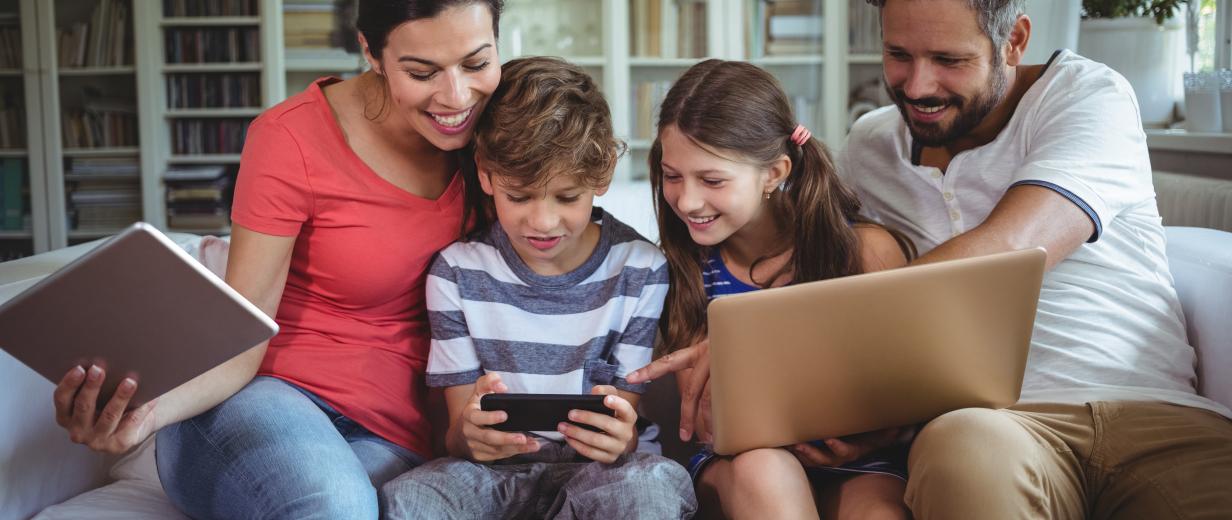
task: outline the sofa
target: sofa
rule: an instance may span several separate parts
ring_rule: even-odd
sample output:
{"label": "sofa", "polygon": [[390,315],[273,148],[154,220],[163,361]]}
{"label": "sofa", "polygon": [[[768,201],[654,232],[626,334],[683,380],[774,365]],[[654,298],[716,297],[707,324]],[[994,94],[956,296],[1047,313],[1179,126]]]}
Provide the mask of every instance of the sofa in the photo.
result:
{"label": "sofa", "polygon": [[[77,518],[109,519],[186,518],[171,506],[161,489],[154,466],[154,441],[149,441],[122,457],[106,457],[69,442],[66,433],[55,424],[51,400],[52,384],[0,350],[0,376],[4,392],[0,396],[0,454],[0,520],[33,518],[42,519]],[[1232,233],[1200,228],[1168,227],[1168,259],[1186,317],[1189,338],[1199,353],[1199,392],[1232,408],[1232,331]],[[97,241],[0,264],[0,303],[96,245]],[[615,187],[596,202],[651,239],[656,237],[653,213],[646,209],[650,188],[643,182]],[[661,424],[661,431],[675,432],[678,404],[673,385],[669,378],[657,380],[645,399],[646,413]],[[188,252],[216,270],[219,259],[210,255],[209,238],[173,233],[169,236]],[[679,459],[690,449],[666,434],[662,439],[664,454]]]}

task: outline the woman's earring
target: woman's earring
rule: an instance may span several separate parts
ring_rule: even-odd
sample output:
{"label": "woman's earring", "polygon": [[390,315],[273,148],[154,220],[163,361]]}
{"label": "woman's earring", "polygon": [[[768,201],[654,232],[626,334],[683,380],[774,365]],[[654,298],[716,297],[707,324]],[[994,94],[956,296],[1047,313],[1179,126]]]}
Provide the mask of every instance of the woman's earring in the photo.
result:
{"label": "woman's earring", "polygon": [[766,200],[770,200],[772,192],[769,191],[764,193],[765,197]]}

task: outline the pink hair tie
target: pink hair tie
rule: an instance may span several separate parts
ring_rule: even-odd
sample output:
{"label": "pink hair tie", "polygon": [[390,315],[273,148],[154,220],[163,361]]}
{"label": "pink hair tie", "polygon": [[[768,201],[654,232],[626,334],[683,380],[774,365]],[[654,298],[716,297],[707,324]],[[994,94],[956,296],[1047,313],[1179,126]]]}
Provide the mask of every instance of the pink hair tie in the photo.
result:
{"label": "pink hair tie", "polygon": [[801,124],[799,123],[789,138],[797,145],[802,147],[812,136],[810,131]]}

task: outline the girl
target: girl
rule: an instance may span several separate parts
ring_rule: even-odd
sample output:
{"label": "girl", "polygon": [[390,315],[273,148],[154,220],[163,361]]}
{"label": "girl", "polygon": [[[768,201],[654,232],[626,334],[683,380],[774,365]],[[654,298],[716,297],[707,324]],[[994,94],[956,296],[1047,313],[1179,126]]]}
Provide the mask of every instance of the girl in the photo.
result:
{"label": "girl", "polygon": [[[57,417],[73,439],[101,451],[124,452],[157,432],[157,466],[164,490],[178,509],[195,518],[378,518],[377,486],[433,456],[424,381],[429,339],[423,284],[431,258],[463,232],[464,212],[484,197],[477,184],[464,183],[460,170],[474,164],[466,153],[477,117],[501,78],[495,40],[502,0],[362,1],[358,8],[359,41],[372,70],[351,79],[324,78],[259,116],[249,128],[236,189],[227,282],[279,322],[280,334],[135,411],[123,413],[136,385],[129,379],[100,415],[93,407],[104,374],[99,368],[71,370],[54,392]],[[481,227],[482,213],[469,221]]]}
{"label": "girl", "polygon": [[[657,136],[649,158],[662,246],[669,261],[671,283],[660,325],[665,349],[699,367],[707,367],[705,313],[707,302],[718,296],[903,266],[914,252],[907,240],[861,217],[858,199],[840,183],[825,147],[795,122],[786,96],[772,75],[747,63],[709,60],[691,67],[669,91],[661,107]],[[720,457],[705,449],[690,462],[703,512],[731,517],[802,518],[822,516],[829,518],[904,518],[905,447],[897,443],[900,431],[886,431],[777,449],[758,449],[732,457]],[[705,369],[684,369],[677,375],[683,401],[704,393]],[[682,413],[682,438],[695,425],[703,441],[710,441],[704,409],[693,426],[690,413]],[[629,379],[644,380],[650,366]]]}

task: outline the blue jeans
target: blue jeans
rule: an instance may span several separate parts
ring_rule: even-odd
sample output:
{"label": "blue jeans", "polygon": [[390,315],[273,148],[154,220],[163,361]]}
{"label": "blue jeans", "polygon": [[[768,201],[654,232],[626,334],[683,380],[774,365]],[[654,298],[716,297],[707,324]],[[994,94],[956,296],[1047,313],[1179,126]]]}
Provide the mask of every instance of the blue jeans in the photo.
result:
{"label": "blue jeans", "polygon": [[321,518],[325,519],[378,518],[377,489],[387,481],[423,463],[423,459],[412,452],[379,437],[339,413],[316,396],[280,379],[260,375],[235,395],[205,413],[160,430],[156,444],[157,469],[166,494],[179,509],[193,518]]}
{"label": "blue jeans", "polygon": [[540,451],[486,464],[455,458],[438,458],[385,484],[380,492],[383,515],[389,520],[457,519],[474,518],[550,518],[555,520],[628,518],[639,519],[686,519],[692,517],[698,506],[688,472],[677,463],[658,455],[640,452],[623,455],[613,464],[605,464],[585,459],[564,443],[541,440]]}

